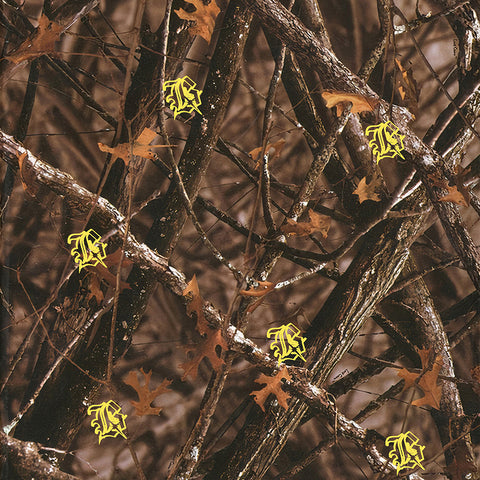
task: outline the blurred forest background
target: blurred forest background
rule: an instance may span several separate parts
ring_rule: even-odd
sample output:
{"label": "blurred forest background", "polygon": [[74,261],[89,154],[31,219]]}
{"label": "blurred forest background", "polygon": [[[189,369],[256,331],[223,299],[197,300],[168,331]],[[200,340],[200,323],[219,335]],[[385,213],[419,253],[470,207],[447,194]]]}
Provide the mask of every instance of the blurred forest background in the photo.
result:
{"label": "blurred forest background", "polygon": [[[0,438],[1,478],[158,479],[367,479],[406,478],[409,469],[397,476],[389,460],[384,438],[411,430],[425,447],[424,467],[409,479],[479,479],[480,435],[480,268],[475,247],[480,238],[478,189],[480,137],[473,129],[480,110],[480,3],[476,0],[301,0],[217,1],[219,8],[210,41],[194,33],[195,21],[180,20],[174,9],[196,10],[184,1],[3,1],[0,7],[1,238],[0,417],[4,432]],[[292,379],[283,386],[291,397],[286,412],[271,395],[265,414],[249,394],[262,388],[254,379],[279,372],[265,332],[292,321],[307,339],[307,361],[288,362]],[[197,378],[185,377],[180,365],[192,357],[183,347],[203,341],[194,328],[200,314],[186,315],[190,297],[181,294],[194,274],[206,304],[205,315],[211,326],[223,332],[222,364],[215,371],[206,359],[200,365]],[[121,279],[114,264],[109,277],[75,269],[66,238],[87,228],[85,221],[108,241],[107,253],[123,251]],[[104,439],[99,445],[86,407],[114,398],[127,416],[128,443],[120,437]],[[405,155],[376,162],[364,133],[366,127],[391,118],[405,136]],[[174,116],[163,100],[162,83],[188,75],[202,92],[201,114]],[[123,380],[138,370],[152,371],[151,390],[169,378],[173,383],[152,404],[162,409],[158,415],[135,416],[136,391]],[[42,13],[63,28],[54,50],[39,52],[17,64],[8,59],[34,34]],[[101,151],[97,144],[133,143],[146,126],[159,134],[153,144],[172,144],[173,148],[155,148],[151,159],[135,156],[128,164]],[[424,394],[417,385],[405,389],[399,368],[425,375],[439,356],[442,367],[438,381],[440,405],[411,405]],[[382,100],[372,112],[335,114],[321,98],[324,88]],[[310,209],[332,219],[328,232],[315,230],[308,235],[282,235],[286,217],[308,223]],[[197,220],[219,255],[187,216],[174,163],[178,165]],[[363,178],[375,183],[377,195],[360,203],[355,190]],[[454,185],[458,185],[468,206],[438,200]],[[264,297],[249,297],[245,291],[268,279],[270,289]],[[38,161],[19,166],[23,144]],[[101,201],[94,207],[97,192],[119,210],[117,218]],[[420,361],[419,348],[430,354],[428,367]],[[38,450],[26,448],[26,441],[39,442]],[[259,168],[250,152],[258,147]],[[121,214],[130,219],[116,227]]]}

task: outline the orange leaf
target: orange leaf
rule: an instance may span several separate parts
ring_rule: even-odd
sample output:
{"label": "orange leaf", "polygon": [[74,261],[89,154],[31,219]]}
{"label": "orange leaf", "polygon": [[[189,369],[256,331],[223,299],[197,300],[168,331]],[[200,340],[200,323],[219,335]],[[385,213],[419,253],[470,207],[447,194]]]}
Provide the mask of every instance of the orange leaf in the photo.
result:
{"label": "orange leaf", "polygon": [[321,233],[324,238],[326,238],[331,224],[331,218],[316,212],[311,209],[308,212],[310,218],[310,222],[297,222],[287,217],[287,224],[281,227],[281,231],[284,233],[297,236],[306,236],[317,231]]}
{"label": "orange leaf", "polygon": [[381,176],[376,172],[375,172],[370,183],[366,181],[367,177],[363,177],[360,181],[357,188],[353,193],[359,196],[359,200],[360,204],[364,201],[368,200],[377,201],[382,200],[377,192],[382,184],[381,180]]}
{"label": "orange leaf", "polygon": [[260,390],[253,392],[250,395],[254,396],[255,401],[262,409],[265,413],[265,403],[270,394],[274,394],[277,399],[279,404],[286,410],[288,409],[287,399],[291,396],[288,394],[281,389],[282,379],[291,380],[291,376],[289,374],[286,366],[282,366],[284,367],[273,377],[260,374],[259,378],[255,380],[256,383],[267,385]]}
{"label": "orange leaf", "polygon": [[189,27],[189,32],[192,36],[199,35],[205,39],[210,44],[212,34],[214,30],[216,18],[221,11],[214,0],[212,0],[207,6],[200,0],[185,0],[192,4],[197,8],[194,12],[190,13],[182,9],[174,10],[178,17],[184,20],[195,21],[195,25]]}
{"label": "orange leaf", "polygon": [[406,70],[403,67],[400,61],[395,57],[395,61],[399,70],[401,74],[401,78],[397,78],[398,90],[401,97],[405,102],[408,108],[415,117],[418,112],[418,98],[419,96],[418,91],[417,84],[413,76],[412,69],[410,68]]}
{"label": "orange leaf", "polygon": [[458,190],[457,186],[452,186],[446,185],[446,187],[449,193],[440,198],[439,197],[439,201],[448,202],[453,202],[457,204],[465,207],[469,207],[469,203],[463,194]]}
{"label": "orange leaf", "polygon": [[416,349],[422,361],[423,374],[412,373],[405,369],[400,370],[398,373],[399,376],[405,379],[405,389],[415,384],[419,376],[418,386],[423,390],[424,396],[412,402],[412,405],[418,406],[429,405],[436,409],[440,410],[440,402],[442,394],[442,390],[441,385],[437,385],[438,377],[440,371],[442,367],[443,361],[440,355],[437,356],[431,369],[427,370],[429,367],[429,357],[432,349]]}
{"label": "orange leaf", "polygon": [[157,407],[152,407],[151,404],[155,399],[158,396],[168,391],[168,386],[173,382],[170,380],[164,379],[160,385],[150,392],[149,385],[152,372],[145,373],[142,367],[139,371],[143,374],[145,382],[143,386],[140,386],[137,375],[132,369],[124,381],[127,384],[131,386],[136,390],[139,400],[138,402],[134,401],[129,401],[135,408],[135,413],[137,416],[152,415],[158,415],[163,408]]}
{"label": "orange leaf", "polygon": [[114,147],[110,147],[102,143],[98,143],[98,146],[101,151],[112,154],[114,160],[121,157],[127,167],[131,159],[131,154],[145,158],[154,159],[156,155],[149,148],[169,147],[169,145],[149,145],[152,140],[154,139],[157,134],[152,130],[146,127],[139,136],[133,143],[133,145],[126,143],[119,144]]}
{"label": "orange leaf", "polygon": [[[286,142],[284,139],[281,139],[276,142],[267,144],[265,150],[265,154],[269,154],[272,150],[271,158],[269,155],[270,162],[277,160],[280,156]],[[259,170],[261,166],[262,160],[260,157],[263,147],[258,147],[249,152],[249,154],[253,160],[257,160],[256,167],[255,165],[255,170]]]}
{"label": "orange leaf", "polygon": [[337,116],[340,116],[343,112],[346,103],[351,102],[352,104],[351,113],[358,113],[366,111],[372,111],[378,105],[379,101],[378,99],[371,97],[370,98],[351,93],[327,89],[323,91],[322,96],[326,103],[327,108],[331,108],[337,105]]}
{"label": "orange leaf", "polygon": [[252,289],[246,290],[241,290],[239,293],[244,296],[253,297],[262,297],[273,290],[274,290],[276,284],[271,282],[265,281],[258,281],[258,286]]}
{"label": "orange leaf", "polygon": [[191,347],[185,347],[186,352],[196,351],[197,352],[193,359],[187,362],[180,364],[180,366],[184,371],[184,375],[181,377],[183,382],[189,374],[194,379],[197,377],[199,365],[204,358],[208,358],[212,367],[215,371],[219,372],[224,363],[223,359],[219,358],[216,351],[216,347],[219,346],[225,351],[228,349],[228,345],[222,335],[221,330],[215,330],[209,329],[207,333],[207,337],[198,345]]}
{"label": "orange leaf", "polygon": [[46,54],[50,54],[55,52],[55,42],[58,41],[63,29],[62,25],[52,22],[50,22],[46,15],[42,14],[39,20],[39,24],[32,37],[27,39],[20,45],[15,53],[9,56],[5,57],[13,63],[18,64],[24,61]]}
{"label": "orange leaf", "polygon": [[196,315],[197,324],[196,328],[198,332],[202,335],[209,333],[209,325],[204,315],[203,309],[204,301],[200,294],[196,276],[195,274],[187,285],[187,287],[182,293],[183,296],[187,298],[188,305],[187,306],[187,313],[190,317],[194,312]]}
{"label": "orange leaf", "polygon": [[22,153],[24,154],[18,155],[19,172],[22,185],[25,191],[32,196],[34,196],[38,193],[39,187],[35,184],[36,176],[33,168],[29,163],[25,164],[24,161],[27,156],[27,153]]}

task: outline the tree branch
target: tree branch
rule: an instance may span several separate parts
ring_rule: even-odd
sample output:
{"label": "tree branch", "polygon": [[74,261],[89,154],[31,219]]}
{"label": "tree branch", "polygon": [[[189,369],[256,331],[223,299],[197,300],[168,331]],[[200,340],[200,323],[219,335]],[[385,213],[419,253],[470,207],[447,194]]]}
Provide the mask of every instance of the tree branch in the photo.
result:
{"label": "tree branch", "polygon": [[28,442],[22,441],[4,434],[0,429],[0,470],[7,472],[10,479],[15,474],[19,480],[30,480],[33,478],[36,480],[79,480],[79,478],[63,472],[44,459],[39,451],[42,450],[42,446],[34,442]]}

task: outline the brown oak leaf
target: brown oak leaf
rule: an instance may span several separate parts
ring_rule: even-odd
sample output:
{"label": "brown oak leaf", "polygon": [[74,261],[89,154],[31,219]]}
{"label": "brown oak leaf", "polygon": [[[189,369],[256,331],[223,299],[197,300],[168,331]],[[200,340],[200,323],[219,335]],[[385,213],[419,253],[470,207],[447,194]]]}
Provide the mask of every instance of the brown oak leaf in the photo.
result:
{"label": "brown oak leaf", "polygon": [[131,154],[145,158],[154,159],[156,155],[149,149],[154,148],[170,147],[167,145],[150,145],[150,142],[154,139],[157,134],[152,130],[146,127],[139,136],[133,143],[122,143],[114,147],[110,147],[102,143],[98,143],[98,146],[101,151],[112,154],[114,162],[117,158],[121,158],[127,167],[131,159]]}
{"label": "brown oak leaf", "polygon": [[209,325],[205,317],[203,310],[204,301],[200,294],[196,276],[195,274],[187,285],[186,289],[182,293],[182,295],[187,298],[187,313],[190,317],[194,312],[196,315],[196,323],[197,321],[196,330],[202,335],[206,335],[209,331]]}
{"label": "brown oak leaf", "polygon": [[42,14],[39,20],[39,24],[32,37],[24,41],[18,48],[16,52],[9,56],[5,57],[13,63],[18,64],[24,61],[46,54],[50,54],[55,52],[55,42],[58,41],[63,30],[62,26],[54,22],[50,22],[47,16]]}
{"label": "brown oak leaf", "polygon": [[381,177],[377,172],[375,172],[370,183],[367,183],[367,177],[363,177],[360,181],[357,188],[353,193],[359,196],[359,200],[360,204],[364,201],[368,200],[377,201],[382,200],[377,192],[382,186]]}
{"label": "brown oak leaf", "polygon": [[136,373],[132,370],[124,380],[125,383],[131,386],[136,390],[139,400],[140,401],[129,401],[135,408],[135,413],[137,416],[152,415],[158,415],[163,408],[157,407],[152,407],[151,404],[156,398],[158,396],[168,391],[168,386],[173,382],[170,380],[164,379],[160,385],[153,390],[148,389],[152,372],[145,373],[142,367],[140,370],[144,377],[144,385],[141,387]]}
{"label": "brown oak leaf", "polygon": [[436,356],[433,366],[429,370],[429,358],[431,353],[431,349],[416,349],[419,355],[422,363],[423,373],[421,374],[412,373],[405,369],[403,369],[398,372],[398,376],[405,379],[405,385],[404,389],[414,385],[417,381],[417,378],[419,378],[417,385],[422,389],[424,396],[412,402],[412,405],[418,406],[429,405],[436,409],[440,410],[440,402],[442,394],[442,386],[437,384],[438,376],[443,364],[442,358],[440,355]]}
{"label": "brown oak leaf", "polygon": [[397,58],[395,58],[395,61],[399,70],[402,75],[398,78],[397,76],[397,86],[400,96],[405,103],[407,107],[415,117],[418,112],[418,102],[419,94],[416,81],[413,76],[412,68],[405,69]]}
{"label": "brown oak leaf", "polygon": [[200,0],[185,0],[189,3],[193,4],[196,9],[194,12],[190,13],[182,9],[174,10],[178,17],[184,20],[195,21],[195,25],[189,27],[189,33],[193,36],[198,35],[205,39],[210,44],[212,34],[214,30],[216,19],[221,10],[216,4],[215,0],[211,0],[210,4],[206,5]]}
{"label": "brown oak leaf", "polygon": [[[278,159],[279,158],[284,147],[286,142],[284,139],[281,139],[276,142],[267,144],[265,150],[265,154],[272,152],[271,156],[269,156],[269,163]],[[257,147],[249,152],[249,154],[252,158],[252,159],[257,161],[255,168],[255,170],[259,170],[261,166],[262,160],[260,157],[263,147]]]}
{"label": "brown oak leaf", "polygon": [[356,94],[328,89],[323,91],[322,96],[326,103],[327,108],[337,107],[337,117],[342,114],[345,107],[348,102],[352,103],[351,113],[358,113],[366,111],[373,111],[380,101],[372,97],[369,98]]}
{"label": "brown oak leaf", "polygon": [[27,156],[26,152],[18,156],[19,174],[24,191],[28,193],[29,195],[34,196],[38,193],[40,187],[36,183],[36,177],[35,172],[31,164],[23,162]]}
{"label": "brown oak leaf", "polygon": [[326,238],[331,224],[331,218],[316,212],[309,208],[308,213],[310,218],[310,222],[297,222],[287,217],[287,224],[281,227],[281,231],[286,234],[298,236],[306,236],[314,232],[320,232],[323,237]]}
{"label": "brown oak leaf", "polygon": [[206,338],[205,337],[199,345],[184,347],[187,353],[195,350],[196,354],[190,361],[180,364],[180,366],[184,371],[184,375],[181,377],[183,382],[189,374],[194,379],[197,377],[199,365],[204,358],[208,358],[212,367],[215,371],[219,372],[222,366],[225,362],[217,355],[216,347],[219,346],[226,351],[228,347],[226,342],[222,335],[221,330],[215,330],[209,329]]}
{"label": "brown oak leaf", "polygon": [[254,396],[255,401],[262,409],[265,413],[265,403],[270,394],[274,394],[277,399],[279,404],[286,410],[288,409],[287,399],[291,397],[289,394],[283,391],[281,387],[282,383],[282,379],[291,380],[291,376],[289,374],[286,366],[285,366],[274,376],[267,376],[263,374],[260,374],[259,378],[254,381],[257,383],[266,385],[261,390],[252,392],[250,395]]}

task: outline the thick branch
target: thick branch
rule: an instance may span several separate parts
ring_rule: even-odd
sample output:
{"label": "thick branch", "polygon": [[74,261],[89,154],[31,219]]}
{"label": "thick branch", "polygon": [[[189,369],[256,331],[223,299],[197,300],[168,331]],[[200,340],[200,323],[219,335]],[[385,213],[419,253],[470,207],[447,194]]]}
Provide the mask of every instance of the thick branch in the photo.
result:
{"label": "thick branch", "polygon": [[30,480],[34,478],[36,480],[78,480],[78,478],[69,474],[63,472],[44,459],[39,452],[42,448],[39,444],[32,442],[24,442],[10,436],[6,435],[0,429],[0,470],[7,472],[8,478],[12,478],[15,474],[19,480]]}

